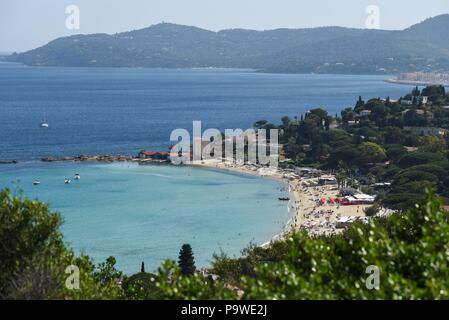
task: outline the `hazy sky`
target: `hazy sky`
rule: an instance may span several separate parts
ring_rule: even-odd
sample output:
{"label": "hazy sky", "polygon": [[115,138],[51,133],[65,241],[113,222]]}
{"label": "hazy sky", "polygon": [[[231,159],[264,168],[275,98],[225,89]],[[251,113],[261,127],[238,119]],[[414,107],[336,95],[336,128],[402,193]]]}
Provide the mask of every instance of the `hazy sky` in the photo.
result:
{"label": "hazy sky", "polygon": [[[367,17],[366,8],[370,5],[377,5],[380,9],[380,25],[382,29],[403,29],[428,17],[449,12],[449,0],[297,0],[0,0],[0,51],[23,51],[40,46],[58,37],[79,33],[113,33],[146,27],[163,21],[196,26],[212,30],[231,28],[271,29],[280,27],[295,28],[335,25],[351,27],[364,28]],[[80,8],[80,30],[68,30],[65,23],[67,16],[65,12],[66,7],[73,4]]]}

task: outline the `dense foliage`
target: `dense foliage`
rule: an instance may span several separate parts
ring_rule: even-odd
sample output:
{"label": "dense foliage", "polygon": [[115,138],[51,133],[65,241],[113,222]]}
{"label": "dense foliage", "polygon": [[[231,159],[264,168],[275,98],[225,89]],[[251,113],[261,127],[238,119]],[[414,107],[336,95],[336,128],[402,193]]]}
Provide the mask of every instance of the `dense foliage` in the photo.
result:
{"label": "dense foliage", "polygon": [[[0,299],[94,299],[117,298],[122,294],[112,276],[110,265],[116,263],[112,259],[104,264],[96,271],[90,259],[86,256],[76,256],[64,243],[59,228],[63,221],[58,214],[49,212],[47,205],[39,202],[12,195],[8,190],[0,191]],[[68,290],[65,282],[71,274],[65,272],[69,266],[76,266],[80,272],[80,290]]]}
{"label": "dense foliage", "polygon": [[[298,119],[282,118],[278,127],[281,131],[280,141],[284,146],[285,156],[290,160],[282,165],[314,167],[335,171],[342,185],[358,185],[366,188],[372,187],[375,183],[386,182],[393,184],[379,198],[379,202],[391,208],[409,208],[416,199],[422,199],[424,187],[431,187],[442,197],[449,199],[449,177],[444,173],[449,171],[449,97],[443,86],[428,86],[421,91],[417,88],[397,101],[377,98],[365,101],[360,96],[353,108],[348,108],[333,117],[322,109],[312,109]],[[265,128],[274,125],[263,121],[258,121],[254,126]],[[424,96],[429,100],[424,103]]]}
{"label": "dense foliage", "polygon": [[[168,263],[161,269],[154,280],[167,298],[184,299],[199,298],[288,299],[449,299],[449,283],[446,279],[449,275],[449,215],[441,209],[441,202],[429,192],[425,201],[421,206],[393,216],[387,219],[374,219],[368,224],[355,224],[342,236],[311,238],[303,232],[291,234],[287,239],[275,243],[269,248],[252,247],[244,252],[245,256],[237,259],[230,259],[222,255],[215,257],[213,272],[220,276],[220,280],[215,281],[196,275],[192,278],[182,276],[173,264]],[[378,288],[368,288],[370,269],[374,267],[380,271]],[[171,280],[168,274],[177,274]]]}
{"label": "dense foliage", "polygon": [[[58,228],[61,222],[59,215],[48,212],[48,207],[38,202],[12,196],[7,190],[0,194],[0,215],[1,271],[0,286],[2,298],[49,299],[435,299],[449,299],[449,213],[442,209],[442,201],[429,192],[421,205],[384,219],[378,218],[371,220],[369,224],[354,223],[343,235],[327,237],[310,238],[305,232],[294,233],[266,248],[252,246],[245,250],[242,257],[231,259],[222,254],[215,256],[212,271],[213,275],[207,276],[197,273],[186,276],[174,262],[166,261],[155,274],[142,272],[130,277],[123,276],[115,267],[115,259],[111,257],[95,269],[87,257],[77,257],[63,243]],[[66,266],[72,264],[80,267],[80,290],[65,287],[67,276],[64,272]],[[378,287],[369,287],[372,268],[379,270]]]}

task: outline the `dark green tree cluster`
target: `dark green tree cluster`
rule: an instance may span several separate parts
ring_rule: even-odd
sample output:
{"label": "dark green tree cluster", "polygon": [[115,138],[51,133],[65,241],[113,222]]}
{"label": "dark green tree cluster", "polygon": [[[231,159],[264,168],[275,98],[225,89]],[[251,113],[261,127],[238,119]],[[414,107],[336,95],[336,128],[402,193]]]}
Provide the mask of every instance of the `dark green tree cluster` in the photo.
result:
{"label": "dark green tree cluster", "polygon": [[[396,102],[389,98],[383,99],[377,98],[366,101],[360,96],[354,107],[343,110],[339,116],[332,117],[324,110],[319,108],[310,110],[303,117],[292,119],[283,116],[280,126],[280,141],[284,146],[284,152],[289,161],[283,165],[307,166],[335,171],[341,186],[358,181],[362,184],[380,182],[392,182],[392,188],[385,190],[379,196],[379,202],[393,208],[408,208],[412,202],[422,198],[422,188],[431,187],[449,203],[449,183],[446,176],[438,173],[448,168],[449,134],[439,135],[434,132],[449,130],[449,97],[443,86],[429,86],[421,90],[417,87]],[[262,120],[255,124],[257,128],[274,125]],[[424,167],[414,167],[423,164],[431,166],[418,173]]]}
{"label": "dark green tree cluster", "polygon": [[[7,190],[2,190],[0,196],[0,299],[89,299],[120,298],[122,292],[116,281],[120,277],[120,273],[114,269],[115,259],[111,258],[96,270],[90,259],[86,256],[76,256],[71,249],[66,246],[59,230],[62,220],[59,214],[50,212],[47,205],[36,201],[13,195]],[[79,289],[67,285],[67,280],[71,275],[72,265],[79,269]]]}

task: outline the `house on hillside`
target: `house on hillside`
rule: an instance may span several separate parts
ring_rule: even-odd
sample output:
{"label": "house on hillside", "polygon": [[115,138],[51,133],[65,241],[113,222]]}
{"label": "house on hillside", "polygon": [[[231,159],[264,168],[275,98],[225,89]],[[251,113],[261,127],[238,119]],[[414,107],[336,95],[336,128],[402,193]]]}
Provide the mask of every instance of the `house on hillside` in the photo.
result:
{"label": "house on hillside", "polygon": [[347,122],[347,126],[353,126],[358,124],[359,122],[356,120],[350,120],[348,121]]}
{"label": "house on hillside", "polygon": [[423,135],[421,136],[430,135],[439,136],[443,136],[448,133],[448,130],[443,128],[433,127],[412,127],[406,126],[408,127],[404,127],[404,129],[412,132],[418,135]]}
{"label": "house on hillside", "polygon": [[400,101],[401,106],[402,105],[412,105],[413,103],[413,101],[412,100],[402,99]]}
{"label": "house on hillside", "polygon": [[359,114],[362,118],[363,117],[370,116],[372,112],[371,110],[361,110]]}

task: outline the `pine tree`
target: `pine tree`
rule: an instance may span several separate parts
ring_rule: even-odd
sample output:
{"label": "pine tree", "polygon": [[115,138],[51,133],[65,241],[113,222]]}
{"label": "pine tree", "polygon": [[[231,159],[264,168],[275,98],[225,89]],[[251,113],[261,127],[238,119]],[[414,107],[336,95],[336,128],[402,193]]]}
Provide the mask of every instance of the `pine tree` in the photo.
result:
{"label": "pine tree", "polygon": [[420,96],[421,93],[417,85],[413,91],[412,90],[412,95],[413,97],[417,97]]}
{"label": "pine tree", "polygon": [[178,264],[181,269],[183,275],[185,276],[189,276],[193,275],[196,269],[195,264],[194,258],[191,246],[188,244],[184,244],[180,250]]}
{"label": "pine tree", "polygon": [[141,273],[145,273],[145,265],[143,261],[142,260],[141,267]]}
{"label": "pine tree", "polygon": [[355,109],[360,109],[364,107],[365,103],[363,99],[362,100],[362,96],[359,96],[359,98],[357,102],[356,101]]}

